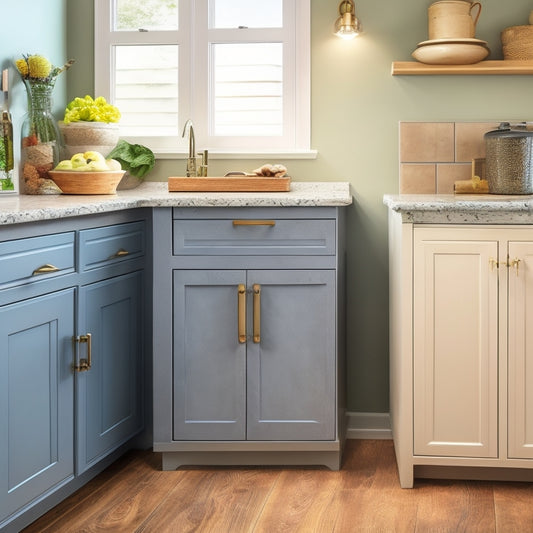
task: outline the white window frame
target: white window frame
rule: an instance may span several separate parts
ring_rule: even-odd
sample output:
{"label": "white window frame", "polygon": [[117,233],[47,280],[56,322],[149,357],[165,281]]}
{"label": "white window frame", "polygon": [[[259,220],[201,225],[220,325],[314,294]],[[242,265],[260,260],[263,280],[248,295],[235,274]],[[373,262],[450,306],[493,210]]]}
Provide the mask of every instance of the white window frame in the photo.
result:
{"label": "white window frame", "polygon": [[[95,0],[95,96],[103,96],[114,103],[114,45],[179,44],[179,114],[181,128],[188,117],[193,121],[197,148],[210,150],[211,156],[217,155],[222,158],[277,155],[289,158],[316,158],[316,152],[310,149],[310,0],[283,0],[283,12],[284,28],[260,29],[213,29],[208,26],[208,0],[180,0],[179,5],[180,28],[175,31],[113,31],[113,0]],[[284,51],[283,66],[283,137],[217,137],[210,135],[210,121],[213,117],[212,100],[213,80],[209,69],[201,67],[212,63],[211,44],[241,42],[282,42]],[[123,137],[130,141],[150,146],[159,158],[183,156],[187,150],[186,140],[177,137]]]}

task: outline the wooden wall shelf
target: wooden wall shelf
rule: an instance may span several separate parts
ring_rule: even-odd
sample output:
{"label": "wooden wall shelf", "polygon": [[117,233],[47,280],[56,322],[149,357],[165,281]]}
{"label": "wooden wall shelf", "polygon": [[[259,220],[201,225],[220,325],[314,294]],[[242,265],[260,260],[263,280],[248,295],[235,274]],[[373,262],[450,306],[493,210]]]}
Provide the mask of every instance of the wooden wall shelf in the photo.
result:
{"label": "wooden wall shelf", "polygon": [[430,65],[414,61],[400,61],[392,63],[392,75],[529,75],[533,74],[533,60],[487,60],[475,64],[467,65]]}

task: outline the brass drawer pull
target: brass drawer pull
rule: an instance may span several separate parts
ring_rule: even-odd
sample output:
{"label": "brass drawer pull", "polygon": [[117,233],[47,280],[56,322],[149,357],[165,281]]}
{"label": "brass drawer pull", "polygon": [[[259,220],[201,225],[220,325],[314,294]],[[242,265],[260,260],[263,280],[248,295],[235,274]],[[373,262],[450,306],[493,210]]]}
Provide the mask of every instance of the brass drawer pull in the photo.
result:
{"label": "brass drawer pull", "polygon": [[109,257],[109,259],[112,259],[126,256],[130,254],[130,252],[121,248],[114,254]]}
{"label": "brass drawer pull", "polygon": [[233,226],[268,226],[272,227],[276,224],[274,220],[233,220]]}
{"label": "brass drawer pull", "polygon": [[246,288],[244,284],[239,284],[238,287],[238,342],[242,344],[242,343],[246,343]]}
{"label": "brass drawer pull", "polygon": [[58,272],[60,269],[53,265],[49,264],[46,264],[34,270],[32,274],[34,276],[47,273]]}
{"label": "brass drawer pull", "polygon": [[75,366],[74,371],[81,372],[90,370],[92,362],[92,356],[91,352],[92,348],[92,337],[90,333],[88,333],[85,335],[78,336],[74,338],[75,342],[80,343],[87,343],[87,358],[81,358],[79,361],[79,365]]}
{"label": "brass drawer pull", "polygon": [[255,283],[253,286],[253,343],[260,343],[261,339],[261,317],[260,313],[261,293],[261,285]]}

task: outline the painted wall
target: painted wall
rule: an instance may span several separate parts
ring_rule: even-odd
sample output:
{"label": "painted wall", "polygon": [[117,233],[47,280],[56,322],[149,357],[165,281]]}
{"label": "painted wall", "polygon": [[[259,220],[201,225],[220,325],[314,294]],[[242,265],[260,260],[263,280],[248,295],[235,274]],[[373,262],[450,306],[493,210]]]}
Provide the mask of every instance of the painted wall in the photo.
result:
{"label": "painted wall", "polygon": [[[23,117],[27,109],[27,102],[26,93],[22,82],[13,62],[24,54],[40,54],[45,56],[56,66],[61,66],[67,61],[66,19],[67,0],[49,0],[45,2],[37,0],[18,0],[14,2],[5,2],[2,6],[2,17],[3,23],[0,35],[0,69],[8,68],[10,76],[10,108],[13,118],[15,141],[19,139],[20,128]],[[54,91],[53,112],[60,119],[65,107],[67,79],[63,72],[57,80]]]}
{"label": "painted wall", "polygon": [[[338,0],[312,0],[312,147],[319,152],[316,160],[284,161],[294,179],[311,181],[346,180],[351,183],[355,201],[348,215],[348,370],[349,410],[364,412],[388,412],[388,329],[387,214],[382,202],[382,194],[398,192],[398,121],[454,121],[533,120],[533,76],[456,76],[394,77],[389,74],[393,60],[408,60],[417,43],[427,39],[427,9],[431,0],[356,0],[356,10],[364,26],[365,33],[355,41],[344,42],[332,35],[332,26],[337,14]],[[65,57],[62,20],[66,0],[20,0],[4,8],[3,16],[11,21],[0,38],[0,60],[27,50],[44,52],[59,63]],[[68,56],[76,58],[76,63],[67,74],[69,99],[77,95],[92,94],[93,74],[93,9],[91,0],[68,0]],[[502,58],[499,34],[505,27],[527,23],[529,12],[533,7],[531,0],[484,0],[476,37],[488,41],[494,59]],[[159,160],[151,179],[161,180],[183,169],[184,161]],[[240,168],[247,169],[254,161],[211,161],[211,172]],[[24,20],[24,26],[17,27],[18,20]]]}

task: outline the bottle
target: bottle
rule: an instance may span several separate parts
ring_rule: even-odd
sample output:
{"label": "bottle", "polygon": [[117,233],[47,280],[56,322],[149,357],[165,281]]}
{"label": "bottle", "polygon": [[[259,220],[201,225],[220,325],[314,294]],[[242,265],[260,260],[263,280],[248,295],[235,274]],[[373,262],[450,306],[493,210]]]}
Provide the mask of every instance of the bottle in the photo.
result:
{"label": "bottle", "polygon": [[13,127],[10,114],[7,110],[3,110],[1,116],[0,143],[0,191],[14,191],[14,164],[13,141]]}

